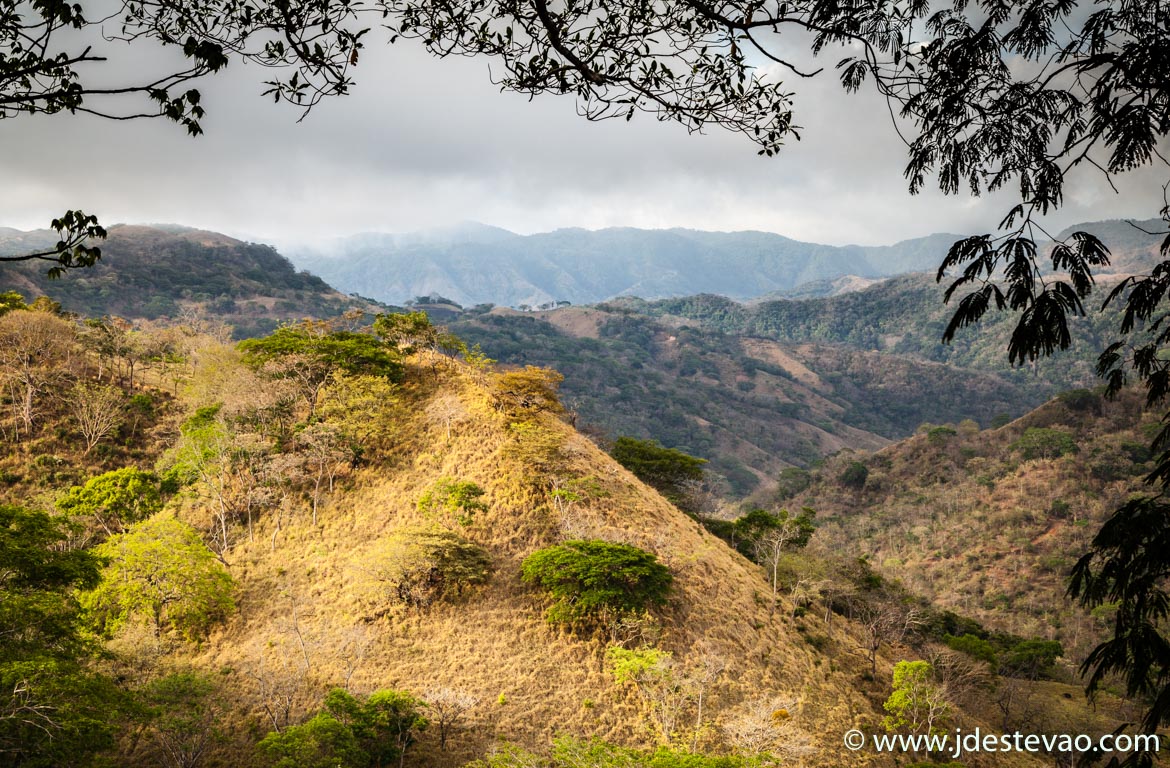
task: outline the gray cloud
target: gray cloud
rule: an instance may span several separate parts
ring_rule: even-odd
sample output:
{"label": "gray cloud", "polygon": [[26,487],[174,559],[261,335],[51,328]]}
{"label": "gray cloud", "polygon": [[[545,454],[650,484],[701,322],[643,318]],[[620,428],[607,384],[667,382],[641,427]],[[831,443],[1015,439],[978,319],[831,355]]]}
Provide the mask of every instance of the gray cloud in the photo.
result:
{"label": "gray cloud", "polygon": [[[875,95],[846,96],[828,73],[813,80],[792,82],[803,139],[772,159],[761,158],[743,137],[727,134],[688,135],[684,128],[641,115],[632,122],[588,123],[577,116],[572,99],[501,94],[490,81],[486,61],[434,59],[410,43],[371,49],[362,59],[353,95],[324,103],[300,124],[296,111],[259,97],[264,71],[238,66],[203,87],[209,113],[203,138],[190,139],[176,126],[156,121],[117,124],[83,116],[21,118],[0,123],[1,225],[37,227],[67,207],[82,207],[101,215],[104,221],[178,222],[283,242],[327,237],[363,230],[401,231],[472,219],[527,233],[565,226],[684,226],[708,229],[764,229],[801,239],[832,243],[884,243],[935,232],[992,229],[1010,202],[1005,199],[945,198],[933,190],[911,198],[902,175],[906,155],[883,104]],[[1150,217],[1159,208],[1161,177],[1149,171],[1125,179],[1122,194],[1113,194],[1098,176],[1079,174],[1053,226],[1116,216]],[[134,59],[147,67],[150,57]]]}

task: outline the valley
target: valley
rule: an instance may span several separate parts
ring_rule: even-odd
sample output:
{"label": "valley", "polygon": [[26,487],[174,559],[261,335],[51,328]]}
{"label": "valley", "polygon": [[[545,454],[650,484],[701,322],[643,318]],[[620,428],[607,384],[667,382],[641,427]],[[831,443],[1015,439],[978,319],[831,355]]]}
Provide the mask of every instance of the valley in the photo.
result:
{"label": "valley", "polygon": [[[1091,367],[1117,316],[1085,317],[1069,352],[1020,370],[1005,364],[1006,318],[993,318],[949,347],[937,343],[948,314],[932,276],[893,273],[843,281],[831,271],[844,254],[794,246],[808,265],[802,285],[759,284],[738,296],[647,294],[533,311],[420,294],[398,307],[346,294],[295,267],[274,249],[195,229],[114,227],[99,267],[49,282],[32,267],[0,267],[0,355],[4,361],[0,506],[9,534],[0,551],[20,579],[3,581],[8,623],[25,638],[0,652],[0,675],[59,717],[49,740],[18,719],[0,717],[0,748],[24,765],[173,764],[176,746],[197,766],[630,766],[722,768],[904,764],[904,756],[845,749],[842,734],[915,733],[914,714],[894,696],[908,669],[927,670],[917,703],[938,707],[944,729],[1106,734],[1142,708],[1112,681],[1090,707],[1077,670],[1115,618],[1108,604],[1088,612],[1065,597],[1068,573],[1114,508],[1142,489],[1159,420],[1133,389],[1109,400],[1098,391]],[[1039,766],[1079,758],[1057,750],[1048,754],[964,755],[964,766]],[[669,232],[707,254],[755,242],[714,233]],[[913,269],[936,257],[932,241],[901,247],[888,263]],[[1151,254],[1140,237],[1118,261],[1137,269]],[[0,248],[29,247],[36,235],[2,231]],[[605,231],[600,242],[641,242],[635,233]],[[507,244],[517,236],[474,228],[474,236]],[[424,245],[407,239],[394,245],[418,258]],[[589,586],[630,568],[627,582]]]}

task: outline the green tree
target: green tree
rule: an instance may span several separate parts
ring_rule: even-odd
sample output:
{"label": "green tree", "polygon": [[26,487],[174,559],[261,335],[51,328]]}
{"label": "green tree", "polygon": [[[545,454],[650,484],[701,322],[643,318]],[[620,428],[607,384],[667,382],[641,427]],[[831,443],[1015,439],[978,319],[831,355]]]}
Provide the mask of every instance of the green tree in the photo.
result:
{"label": "green tree", "polygon": [[430,722],[421,712],[426,703],[407,692],[389,689],[375,691],[363,700],[335,687],[325,697],[325,705],[329,713],[351,729],[359,746],[369,757],[368,765],[377,767],[386,766],[397,760],[401,766],[408,748],[416,741],[419,734],[427,729]]}
{"label": "green tree", "polygon": [[242,341],[238,346],[245,354],[245,361],[275,378],[287,379],[295,383],[309,410],[310,420],[314,417],[320,392],[335,371],[354,376],[363,375],[380,376],[392,382],[401,381],[403,369],[397,352],[372,335],[344,330],[334,330],[329,324],[318,321],[305,321],[299,324],[282,326],[267,337]]}
{"label": "green tree", "polygon": [[116,721],[126,706],[126,700],[110,680],[87,670],[83,662],[89,655],[76,590],[92,588],[100,578],[100,559],[92,553],[63,547],[68,531],[62,520],[14,506],[0,505],[0,754],[5,765],[39,767],[88,765],[96,752],[112,746]]}
{"label": "green tree", "polygon": [[365,570],[371,574],[378,585],[379,599],[424,609],[441,599],[461,594],[466,588],[486,583],[491,575],[491,558],[481,547],[449,531],[429,529],[398,531],[380,543],[366,561]]}
{"label": "green tree", "polygon": [[305,723],[269,733],[259,744],[260,751],[274,768],[382,768],[397,762],[401,767],[407,749],[429,723],[420,713],[422,702],[408,693],[392,690],[378,690],[364,700],[353,696],[342,689],[332,689],[324,700],[326,711],[317,714]]}
{"label": "green tree", "polygon": [[945,688],[934,681],[934,669],[928,661],[900,661],[894,666],[893,679],[893,691],[882,707],[889,713],[883,722],[888,731],[906,730],[911,733],[930,734],[942,733],[951,712],[951,707],[946,698]]}
{"label": "green tree", "polygon": [[707,460],[691,456],[681,451],[664,447],[652,440],[642,440],[624,436],[617,438],[610,453],[612,457],[641,480],[652,487],[677,506],[686,507],[694,490],[702,481]]}
{"label": "green tree", "polygon": [[436,352],[458,353],[467,351],[466,345],[443,327],[434,325],[427,314],[421,311],[406,313],[381,314],[376,317],[373,325],[374,333],[403,354],[409,355],[421,350]]}
{"label": "green tree", "polygon": [[156,516],[131,526],[126,533],[113,536],[95,549],[95,553],[109,561],[96,588],[81,595],[81,602],[98,630],[106,634],[113,633],[135,616],[144,616],[151,621],[156,633],[169,628],[192,640],[206,634],[212,624],[227,617],[235,609],[233,580],[226,569],[206,546],[196,531],[170,514]]}
{"label": "green tree", "polygon": [[223,735],[219,727],[219,709],[216,703],[216,686],[208,676],[192,672],[177,672],[149,682],[139,693],[139,699],[147,707],[145,727],[148,740],[152,743],[155,757],[165,768],[195,768],[203,763],[209,750]]}
{"label": "green tree", "polygon": [[273,768],[364,768],[370,764],[369,756],[361,749],[353,730],[328,713],[319,713],[302,725],[290,726],[278,732],[271,732],[259,742],[258,747]]}
{"label": "green tree", "polygon": [[840,482],[847,487],[853,488],[859,490],[863,488],[868,478],[868,469],[864,464],[859,461],[854,461],[849,462],[839,477]]}
{"label": "green tree", "polygon": [[0,293],[0,316],[14,310],[27,310],[28,306],[25,301],[23,295],[15,291],[5,291]]}
{"label": "green tree", "polygon": [[1021,456],[1024,460],[1057,458],[1064,455],[1077,452],[1077,443],[1072,434],[1065,430],[1049,428],[1028,427],[1021,437],[1012,444],[1011,448],[1020,452]]}
{"label": "green tree", "polygon": [[560,384],[564,379],[563,375],[550,369],[533,366],[527,366],[522,370],[511,371],[498,375],[492,393],[495,407],[509,418],[521,421],[532,418],[541,412],[561,413],[563,408],[556,394]]}
{"label": "green tree", "polygon": [[522,578],[541,587],[556,601],[545,613],[551,623],[609,627],[611,632],[621,619],[642,613],[665,603],[671,587],[672,577],[668,569],[657,561],[654,555],[629,545],[593,540],[573,540],[531,553],[522,563]]}
{"label": "green tree", "polygon": [[163,502],[159,477],[153,473],[142,471],[132,467],[126,467],[93,477],[82,486],[73,486],[57,502],[58,509],[68,514],[88,518],[108,536],[123,533],[133,524],[143,521],[162,510]]}
{"label": "green tree", "polygon": [[475,514],[487,511],[487,505],[480,500],[486,491],[472,481],[458,481],[449,477],[443,477],[438,481],[420,497],[417,506],[418,510],[425,514],[447,514],[457,523],[465,527],[471,525]]}

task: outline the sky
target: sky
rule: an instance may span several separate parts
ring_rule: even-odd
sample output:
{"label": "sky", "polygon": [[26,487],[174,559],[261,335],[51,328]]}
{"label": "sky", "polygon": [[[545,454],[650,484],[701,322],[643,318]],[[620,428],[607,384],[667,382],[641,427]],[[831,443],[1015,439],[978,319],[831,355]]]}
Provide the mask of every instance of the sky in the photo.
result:
{"label": "sky", "polygon": [[[544,96],[534,99],[498,91],[485,59],[435,59],[410,40],[390,46],[368,41],[351,95],[325,101],[301,122],[297,109],[260,97],[264,71],[236,64],[204,85],[205,136],[190,138],[181,127],[163,121],[111,122],[78,114],[0,120],[0,226],[35,229],[70,207],[98,214],[103,223],[179,223],[276,244],[310,243],[364,231],[406,232],[474,220],[525,234],[565,227],[685,227],[714,230],[757,229],[826,244],[883,244],[936,232],[966,233],[992,230],[1012,202],[1005,198],[946,197],[933,190],[911,197],[902,174],[906,154],[883,104],[873,94],[847,95],[835,82],[830,59],[824,76],[789,83],[802,138],[773,158],[762,158],[746,138],[714,129],[701,136],[641,113],[631,121],[588,122],[576,115],[572,97]],[[1124,179],[1118,195],[1094,175],[1072,180],[1054,227],[1104,218],[1157,216],[1163,179],[1149,173]],[[153,54],[133,60],[145,67]]]}

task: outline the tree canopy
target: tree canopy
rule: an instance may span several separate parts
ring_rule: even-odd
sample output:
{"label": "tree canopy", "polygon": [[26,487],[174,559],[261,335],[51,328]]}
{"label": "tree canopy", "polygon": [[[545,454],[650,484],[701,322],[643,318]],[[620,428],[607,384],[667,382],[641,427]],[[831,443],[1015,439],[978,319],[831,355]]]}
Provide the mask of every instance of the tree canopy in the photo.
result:
{"label": "tree canopy", "polygon": [[528,556],[522,564],[522,579],[543,587],[556,601],[546,614],[549,622],[569,624],[606,624],[664,604],[671,588],[672,578],[669,570],[652,554],[632,546],[595,540],[574,540],[540,550]]}
{"label": "tree canopy", "polygon": [[708,460],[688,455],[684,452],[662,446],[652,440],[641,440],[626,436],[618,437],[611,451],[612,457],[641,480],[657,490],[673,503],[682,505],[694,486],[702,481],[704,472],[703,467]]}
{"label": "tree canopy", "polygon": [[157,633],[166,628],[175,630],[191,640],[204,635],[213,623],[229,615],[234,609],[234,582],[225,568],[203,542],[197,531],[171,515],[158,515],[130,527],[127,533],[115,535],[95,549],[96,554],[110,561],[97,588],[82,595],[82,602],[97,628],[104,633],[112,633],[136,616],[148,618]]}
{"label": "tree canopy", "polygon": [[94,752],[111,746],[121,698],[110,680],[88,672],[80,662],[89,654],[76,590],[92,588],[99,580],[100,559],[91,552],[61,547],[69,532],[59,518],[9,505],[0,505],[0,754],[5,765],[84,765]]}

